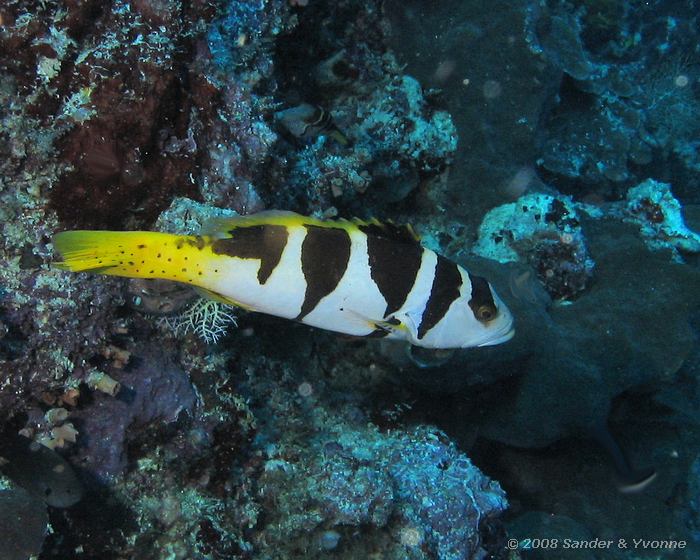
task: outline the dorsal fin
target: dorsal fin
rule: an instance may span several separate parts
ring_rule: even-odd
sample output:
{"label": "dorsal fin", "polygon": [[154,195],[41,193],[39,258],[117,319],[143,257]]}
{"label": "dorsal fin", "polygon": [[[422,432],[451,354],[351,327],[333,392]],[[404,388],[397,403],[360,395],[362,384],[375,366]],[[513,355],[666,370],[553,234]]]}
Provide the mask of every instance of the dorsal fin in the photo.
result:
{"label": "dorsal fin", "polygon": [[224,236],[232,230],[238,228],[262,225],[280,225],[287,226],[308,223],[310,219],[299,214],[290,211],[276,210],[267,210],[253,214],[224,218],[209,218],[202,226],[202,235],[209,235],[215,237],[220,237]]}
{"label": "dorsal fin", "polygon": [[419,237],[410,225],[397,225],[390,221],[382,222],[375,218],[367,220],[357,218],[347,219],[323,220],[298,214],[290,211],[276,210],[269,210],[249,215],[226,218],[211,218],[203,224],[201,234],[212,236],[216,238],[226,237],[233,229],[263,225],[299,226],[308,225],[320,227],[350,229],[358,229],[366,234],[378,236],[406,243],[416,243],[420,241]]}
{"label": "dorsal fin", "polygon": [[420,238],[410,224],[398,225],[390,221],[382,222],[375,219],[369,221],[354,221],[360,230],[369,235],[374,235],[388,239],[414,244],[420,242]]}

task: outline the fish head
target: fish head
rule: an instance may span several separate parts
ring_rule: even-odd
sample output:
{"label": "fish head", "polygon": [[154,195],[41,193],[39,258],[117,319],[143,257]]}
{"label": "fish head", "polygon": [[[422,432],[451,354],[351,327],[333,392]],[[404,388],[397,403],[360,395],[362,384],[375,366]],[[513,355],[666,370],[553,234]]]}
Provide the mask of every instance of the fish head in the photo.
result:
{"label": "fish head", "polygon": [[515,334],[512,313],[486,280],[469,274],[463,283],[460,297],[454,300],[442,320],[419,341],[417,345],[432,348],[467,348],[497,345],[509,341]]}
{"label": "fish head", "polygon": [[510,340],[515,334],[513,315],[505,304],[489,284],[494,304],[488,311],[477,309],[473,314],[473,319],[480,327],[480,328],[472,322],[473,328],[478,335],[472,338],[470,342],[476,342],[468,346],[491,346],[501,344]]}

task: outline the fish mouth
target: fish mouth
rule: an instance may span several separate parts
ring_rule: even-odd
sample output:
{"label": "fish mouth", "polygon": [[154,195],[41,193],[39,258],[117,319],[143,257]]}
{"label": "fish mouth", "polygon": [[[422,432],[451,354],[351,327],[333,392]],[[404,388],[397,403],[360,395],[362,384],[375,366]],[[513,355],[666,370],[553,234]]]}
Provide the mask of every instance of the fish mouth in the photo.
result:
{"label": "fish mouth", "polygon": [[508,331],[499,337],[490,339],[478,345],[479,347],[490,346],[501,344],[506,342],[510,340],[514,337],[515,333],[515,329],[511,326]]}

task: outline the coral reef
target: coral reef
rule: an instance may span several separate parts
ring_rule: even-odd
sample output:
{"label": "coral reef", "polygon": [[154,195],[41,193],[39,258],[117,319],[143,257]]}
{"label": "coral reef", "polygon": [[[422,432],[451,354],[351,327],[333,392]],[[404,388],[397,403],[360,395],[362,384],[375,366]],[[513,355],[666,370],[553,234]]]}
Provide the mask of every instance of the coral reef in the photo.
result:
{"label": "coral reef", "polygon": [[[386,49],[380,3],[350,1],[337,4],[316,3],[304,8],[297,27],[278,43],[279,95],[284,106],[277,114],[278,130],[287,139],[277,147],[284,169],[275,164],[268,170],[270,184],[279,183],[269,195],[275,205],[321,216],[332,216],[343,210],[365,216],[367,205],[382,208],[404,199],[421,185],[438,177],[452,161],[457,143],[457,135],[451,116],[436,103],[414,78],[404,74],[391,52]],[[293,134],[301,126],[290,119],[299,108],[310,103],[316,105],[332,119],[333,127],[330,134]],[[334,27],[342,25],[342,39],[325,28],[325,21],[334,21]]]}
{"label": "coral reef", "polygon": [[[532,356],[510,373],[521,373],[513,392],[493,394],[499,404],[489,409],[486,432],[495,439],[515,445],[544,446],[567,434],[588,432],[606,419],[614,398],[628,391],[652,387],[659,388],[675,379],[697,339],[691,320],[698,304],[697,270],[672,262],[668,253],[650,253],[638,238],[631,226],[623,226],[614,218],[590,222],[586,229],[587,244],[596,261],[595,281],[587,291],[569,305],[560,305],[538,310],[531,304],[521,309],[519,331],[528,333],[520,343],[528,346]],[[669,306],[676,311],[660,323],[658,316],[658,305]]]}
{"label": "coral reef", "polygon": [[479,229],[479,238],[472,250],[476,255],[502,262],[526,262],[531,265],[549,294],[556,300],[573,299],[587,288],[593,274],[594,264],[589,254],[581,228],[576,205],[570,198],[539,194],[528,194],[511,203],[500,206],[487,213]]}
{"label": "coral reef", "polygon": [[[269,520],[266,534],[280,548],[286,546],[289,535],[298,535],[301,542],[309,539],[308,533],[319,532],[313,542],[322,543],[331,527],[338,531],[340,548],[354,548],[356,556],[360,545],[352,535],[352,527],[387,528],[399,546],[385,557],[401,557],[422,558],[419,548],[429,557],[445,559],[473,557],[482,546],[480,530],[506,507],[505,497],[498,486],[484,477],[464,456],[442,441],[443,435],[425,430],[383,436],[372,430],[357,430],[340,424],[331,431],[314,437],[316,452],[309,457],[293,461],[273,457],[266,462],[260,482],[263,500],[280,504]],[[330,548],[327,543],[319,548]]]}
{"label": "coral reef", "polygon": [[[563,74],[559,96],[543,127],[545,132],[539,164],[558,186],[571,185],[577,193],[588,186],[588,194],[617,199],[629,185],[645,177],[638,175],[653,172],[661,179],[669,179],[668,171],[678,179],[685,199],[693,200],[694,172],[697,168],[696,143],[699,103],[693,85],[697,80],[696,64],[692,62],[697,52],[687,48],[697,32],[692,28],[693,8],[669,5],[648,7],[640,10],[617,8],[612,15],[598,3],[593,8],[561,3],[545,4],[533,3],[528,19],[530,47],[545,55]],[[602,33],[607,39],[602,43],[593,39]]]}
{"label": "coral reef", "polygon": [[700,252],[700,235],[686,226],[681,211],[681,205],[671,192],[670,185],[649,179],[628,190],[625,207],[622,212],[624,219],[639,226],[641,233],[649,247],[653,249],[669,249],[673,251],[675,259],[682,262],[682,254],[692,254]]}
{"label": "coral reef", "polygon": [[[59,227],[55,218],[47,208],[46,195],[65,167],[54,158],[52,144],[60,134],[60,126],[43,125],[40,117],[32,113],[31,105],[44,86],[39,84],[38,90],[22,99],[21,92],[28,86],[22,86],[16,77],[6,74],[0,94],[3,122],[0,134],[0,149],[4,156],[0,165],[0,215],[2,219],[0,320],[3,334],[0,338],[0,367],[3,372],[3,383],[0,391],[3,413],[9,415],[33,399],[38,402],[46,391],[60,390],[73,368],[81,365],[97,352],[102,340],[110,331],[114,305],[120,301],[112,283],[94,283],[90,278],[78,285],[68,282],[46,265],[50,255],[50,235]],[[25,18],[25,24],[14,24],[20,34],[29,33],[28,22],[32,18]],[[4,30],[2,40],[12,42],[13,33]]]}
{"label": "coral reef", "polygon": [[[457,558],[478,556],[480,549],[493,550],[498,544],[497,517],[506,505],[505,498],[497,484],[489,480],[439,432],[427,427],[397,429],[384,433],[368,423],[355,402],[333,391],[307,367],[297,372],[283,352],[276,360],[259,360],[260,364],[273,365],[286,381],[280,388],[259,376],[251,376],[248,389],[272,395],[269,405],[274,414],[260,425],[256,445],[261,447],[264,459],[257,483],[264,523],[255,539],[263,538],[275,550],[306,550],[308,557],[320,557],[333,541],[334,551],[345,559],[377,553],[387,558]],[[357,527],[366,527],[366,536],[358,537]]]}
{"label": "coral reef", "polygon": [[[416,0],[401,1],[387,0],[385,12],[392,30],[388,42],[400,63],[406,64],[406,72],[418,79],[440,106],[449,110],[459,135],[457,150],[449,175],[449,187],[438,184],[424,189],[425,202],[418,207],[429,213],[430,227],[436,229],[443,218],[450,217],[466,230],[466,239],[470,239],[484,213],[495,205],[515,199],[540,182],[532,169],[540,153],[538,146],[542,134],[541,123],[553,98],[559,89],[561,74],[550,60],[529,49],[525,23],[532,1],[499,1],[486,10],[477,2],[446,2],[428,5]],[[461,22],[453,27],[445,22]],[[410,219],[416,219],[415,210]]]}
{"label": "coral reef", "polygon": [[315,185],[318,206],[310,210],[321,214],[335,204],[347,204],[355,198],[365,198],[375,206],[402,200],[418,187],[420,181],[442,172],[451,161],[456,148],[456,131],[448,113],[430,107],[423,96],[420,86],[416,80],[407,75],[378,84],[355,84],[356,89],[366,90],[365,94],[335,99],[334,116],[352,142],[352,149],[329,150],[329,139],[322,137],[302,150],[293,166],[289,180],[294,191],[304,193],[306,185]]}
{"label": "coral reef", "polygon": [[[255,184],[255,178],[278,137],[264,118],[272,111],[274,86],[263,87],[270,79],[274,69],[271,51],[274,45],[266,39],[293,27],[293,20],[289,17],[288,4],[279,0],[269,2],[225,2],[223,11],[208,27],[199,48],[206,53],[202,58],[201,65],[205,82],[201,88],[208,106],[206,119],[198,128],[201,137],[198,142],[201,165],[195,172],[195,181],[204,200],[212,204],[229,208],[241,213],[250,213],[264,208],[264,203]],[[259,90],[266,91],[267,95],[260,95]]]}

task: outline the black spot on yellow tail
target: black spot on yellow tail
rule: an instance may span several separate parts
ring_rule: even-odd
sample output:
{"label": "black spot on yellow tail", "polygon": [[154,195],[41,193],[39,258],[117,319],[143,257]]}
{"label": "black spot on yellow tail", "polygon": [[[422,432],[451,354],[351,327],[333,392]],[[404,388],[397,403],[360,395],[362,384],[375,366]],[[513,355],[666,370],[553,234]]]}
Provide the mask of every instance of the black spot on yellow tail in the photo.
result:
{"label": "black spot on yellow tail", "polygon": [[61,254],[63,260],[54,263],[54,267],[73,272],[87,272],[133,278],[157,278],[197,284],[203,269],[202,249],[204,245],[202,238],[155,232],[139,231],[126,232],[77,230],[64,232],[55,235],[53,239],[54,248]]}
{"label": "black spot on yellow tail", "polygon": [[92,230],[76,230],[58,233],[53,238],[53,245],[57,252],[61,254],[63,260],[52,264],[59,269],[76,272],[91,272],[109,274],[111,270],[130,262],[135,263],[136,251],[147,248],[144,238],[150,232],[119,232]]}

